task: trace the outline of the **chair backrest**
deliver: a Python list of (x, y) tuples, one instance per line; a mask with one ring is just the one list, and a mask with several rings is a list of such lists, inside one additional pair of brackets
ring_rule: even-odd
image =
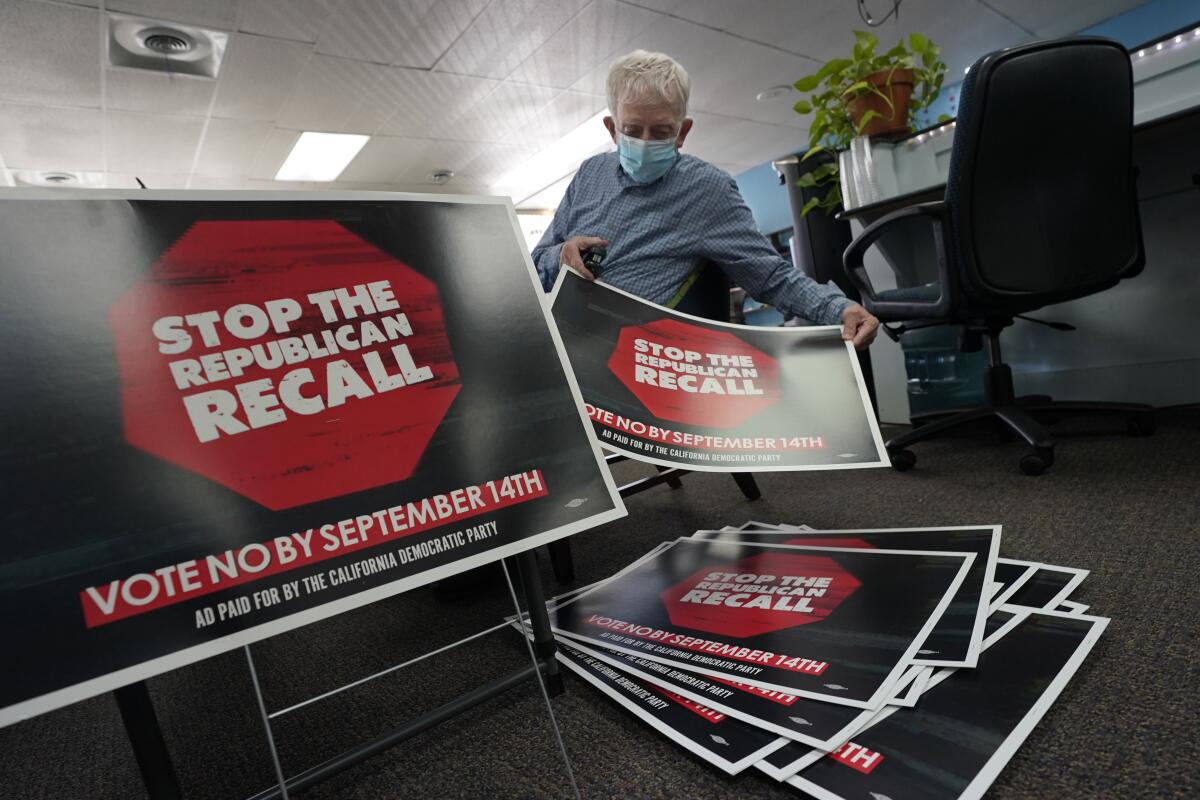
[(1106, 39), (1080, 37), (1033, 43), (989, 54), (972, 65), (962, 86), (946, 194), (950, 223), (950, 244), (967, 300), (989, 305), (1037, 300), (1057, 301), (1096, 292), (1140, 270), (1144, 262), (1132, 158), (1133, 83), (1130, 57), (1120, 44)]
[(728, 322), (730, 318), (730, 281), (722, 269), (715, 262), (705, 261), (701, 267), (698, 277), (674, 309), (693, 316), (716, 321)]

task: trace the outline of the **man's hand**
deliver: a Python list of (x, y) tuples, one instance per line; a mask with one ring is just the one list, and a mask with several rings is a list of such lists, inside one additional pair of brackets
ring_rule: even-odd
[(842, 338), (847, 341), (851, 341), (857, 350), (865, 350), (875, 339), (881, 322), (858, 303), (853, 303), (842, 312)]
[(595, 280), (595, 276), (584, 266), (582, 259), (582, 252), (596, 246), (607, 246), (608, 241), (597, 237), (585, 236), (579, 236), (570, 238), (563, 242), (560, 255), (560, 265), (569, 267), (588, 280)]

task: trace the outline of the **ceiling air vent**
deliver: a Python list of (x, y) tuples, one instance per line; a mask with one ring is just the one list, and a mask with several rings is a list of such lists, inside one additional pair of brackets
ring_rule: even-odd
[(12, 173), (17, 186), (44, 187), (82, 188), (100, 188), (104, 186), (104, 179), (102, 173), (94, 172), (46, 171), (35, 170), (19, 170)]
[(108, 19), (108, 62), (110, 66), (211, 78), (217, 78), (228, 41), (228, 33), (111, 13)]

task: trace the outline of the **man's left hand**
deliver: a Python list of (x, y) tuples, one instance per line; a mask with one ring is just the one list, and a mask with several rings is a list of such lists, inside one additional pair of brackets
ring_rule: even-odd
[(842, 313), (842, 338), (847, 341), (851, 341), (857, 350), (865, 350), (875, 339), (880, 325), (880, 321), (859, 304), (855, 303), (848, 306)]

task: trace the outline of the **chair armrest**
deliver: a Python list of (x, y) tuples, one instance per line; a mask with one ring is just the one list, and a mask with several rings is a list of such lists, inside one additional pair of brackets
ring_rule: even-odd
[[(945, 202), (937, 201), (909, 206), (887, 214), (866, 227), (847, 247), (843, 259), (847, 274), (860, 291), (866, 309), (885, 322), (916, 319), (939, 319), (948, 317), (953, 306), (954, 285), (950, 275), (945, 233), (947, 221)], [(863, 262), (866, 252), (893, 224), (915, 217), (928, 218), (934, 237), (936, 263), (941, 293), (936, 302), (881, 300), (876, 294)]]

